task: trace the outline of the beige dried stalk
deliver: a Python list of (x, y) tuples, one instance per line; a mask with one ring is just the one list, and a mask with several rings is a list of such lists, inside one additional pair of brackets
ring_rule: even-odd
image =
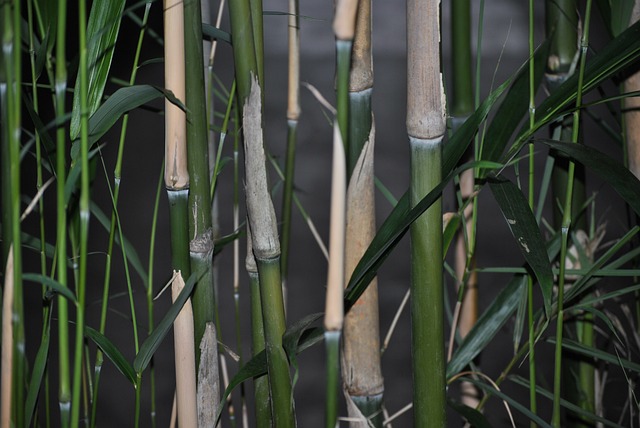
[[(194, 342), (194, 328), (193, 313), (190, 298), (185, 303), (174, 322), (174, 337), (177, 405), (178, 423), (180, 428), (198, 427), (198, 414), (196, 394), (196, 378)], [(172, 284), (172, 301), (177, 299), (185, 285), (181, 273), (174, 271), (174, 278)]]
[(343, 325), (344, 315), (344, 305), (343, 301), (344, 285), (345, 259), (345, 219), (346, 213), (345, 209), (346, 187), (346, 159), (340, 132), (337, 122), (334, 122), (334, 136), (332, 170), (331, 205), (329, 255), (329, 262), (326, 299), (324, 325), (326, 331), (340, 331)]
[[(164, 21), (165, 87), (173, 93), (175, 97), (183, 102), (185, 101), (184, 19), (183, 0), (164, 0)], [(165, 184), (168, 189), (177, 190), (188, 188), (189, 182), (189, 176), (187, 170), (186, 130), (186, 117), (185, 112), (165, 98)]]

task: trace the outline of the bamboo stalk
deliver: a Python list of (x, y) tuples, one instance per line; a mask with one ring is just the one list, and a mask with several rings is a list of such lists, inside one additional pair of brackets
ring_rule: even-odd
[[(196, 395), (196, 379), (193, 313), (190, 299), (187, 300), (173, 323), (174, 336), (177, 409), (178, 423), (181, 428), (198, 428), (198, 413)], [(172, 282), (172, 301), (175, 301), (184, 287), (184, 281), (180, 271), (174, 271), (174, 278)]]
[[(253, 254), (252, 245), (251, 233), (249, 228), (247, 228), (247, 253), (245, 261), (245, 265), (250, 281), (250, 285), (252, 341), (252, 353), (254, 356), (265, 350), (264, 323), (263, 324), (262, 305), (260, 295), (260, 286), (258, 270), (255, 258)], [(254, 387), (256, 426), (259, 428), (268, 428), (272, 426), (272, 422), (269, 395), (269, 380), (268, 376), (263, 376), (258, 378), (254, 378)]]
[[(189, 182), (189, 233), (190, 239), (189, 246), (191, 265), (191, 271), (201, 278), (196, 285), (193, 296), (195, 343), (200, 345), (207, 323), (215, 321), (215, 302), (211, 271), (213, 248), (211, 216), (211, 203), (209, 193), (207, 126), (205, 103), (201, 22), (201, 6), (199, 0), (184, 1), (185, 61), (185, 79), (185, 98), (187, 110), (187, 151)], [(200, 356), (198, 347), (197, 351), (197, 366), (199, 367)]]
[(11, 428), (11, 422), (12, 391), (13, 371), (13, 342), (14, 338), (13, 331), (13, 324), (12, 320), (13, 316), (14, 274), (13, 247), (10, 246), (6, 262), (4, 273), (4, 282), (2, 306), (2, 341), (1, 368), (3, 375), (1, 381), (0, 392), (1, 396), (0, 413), (0, 427), (5, 428)]
[(344, 301), (343, 303), (345, 266), (346, 198), (346, 159), (338, 125), (334, 121), (334, 135), (332, 169), (329, 260), (324, 322), (327, 359), (326, 424), (326, 428), (335, 428), (337, 421), (338, 388), (340, 367), (339, 357), (340, 338), (344, 320)]
[[(170, 206), (172, 265), (175, 270), (181, 271), (185, 275), (189, 275), (191, 271), (188, 246), (189, 237), (188, 230), (188, 200), (189, 178), (187, 163), (186, 124), (186, 115), (184, 111), (165, 99), (165, 161), (164, 180)], [(164, 48), (165, 58), (165, 88), (172, 91), (175, 97), (180, 100), (185, 100), (185, 70), (184, 47), (184, 15), (183, 2), (179, 0), (165, 0), (163, 4), (165, 40)]]
[[(359, 0), (349, 80), (349, 122), (347, 152), (348, 183), (347, 200), (347, 216), (345, 258), (345, 285), (375, 234), (374, 159), (374, 130), (371, 97), (373, 85), (373, 74), (371, 40), (371, 0)], [(350, 423), (350, 427), (364, 427), (371, 423), (375, 426), (381, 426), (382, 416), (383, 380), (381, 366), (377, 279), (374, 279), (367, 289), (345, 316), (342, 362), (345, 394), (351, 402), (347, 407), (351, 419), (360, 421)], [(361, 420), (362, 416), (370, 418), (370, 422)]]
[[(558, 312), (557, 321), (554, 378), (554, 392), (552, 422), (553, 426), (557, 427), (561, 425), (560, 399), (561, 395), (562, 363), (562, 347), (564, 316), (564, 298), (565, 276), (569, 230), (572, 223), (572, 207), (574, 186), (575, 166), (571, 161), (568, 167), (566, 193), (561, 230), (562, 234), (560, 258), (560, 264), (557, 303)], [(588, 46), (592, 0), (588, 0), (586, 4), (584, 27), (580, 43), (580, 56), (576, 108), (573, 114), (572, 135), (572, 143), (578, 143), (580, 120), (580, 109), (582, 105), (582, 89)]]
[[(443, 318), (444, 314), (442, 264), (442, 202), (438, 200), (420, 217), (411, 225), (412, 265), (411, 296), (414, 426), (446, 426), (446, 396)], [(440, 53), (439, 4), (438, 0), (424, 1), (409, 0), (407, 4), (407, 36), (408, 56), (407, 97), (407, 129), (411, 150), (411, 179), (410, 194), (412, 207), (441, 181), (442, 142), (446, 130), (445, 117), (445, 105), (440, 66)]]
[(250, 70), (251, 86), (249, 94), (244, 100), (243, 117), (247, 210), (252, 239), (252, 248), (258, 267), (266, 352), (272, 403), (272, 414), (274, 426), (295, 426), (291, 389), (291, 383), (287, 357), (282, 346), (282, 339), (285, 329), (284, 307), (280, 273), (280, 250), (275, 213), (268, 188), (263, 140), (262, 119), (262, 98), (260, 85), (254, 73)]
[(299, 9), (298, 0), (289, 0), (288, 37), (289, 54), (288, 59), (288, 87), (287, 110), (287, 143), (285, 164), (283, 198), (282, 203), (281, 256), (281, 266), (283, 281), (283, 289), (286, 297), (286, 282), (288, 269), (290, 235), (291, 231), (292, 205), (294, 182), (295, 156), (297, 133), (297, 127), (300, 114), (299, 95), (300, 80), (299, 76), (300, 60), (299, 17)]
[[(548, 86), (552, 91), (574, 74), (578, 52), (577, 42), (580, 37), (578, 6), (575, 0), (547, 1), (545, 9), (546, 13), (546, 32), (551, 41), (550, 53), (545, 76)], [(563, 397), (587, 411), (594, 412), (595, 392), (594, 386), (595, 369), (593, 365), (566, 352), (563, 358), (562, 379)], [(580, 165), (574, 165), (571, 211), (571, 228), (576, 231), (585, 231), (588, 227), (585, 215), (579, 215), (587, 200), (585, 184), (585, 168)], [(552, 188), (555, 200), (564, 201), (567, 197), (567, 185), (569, 178), (569, 163), (565, 158), (556, 157), (552, 174)], [(566, 333), (576, 336), (580, 342), (591, 347), (594, 341), (592, 320), (584, 317), (577, 317), (575, 323), (564, 325)], [(572, 141), (575, 116), (568, 116), (551, 127), (552, 138), (561, 141)], [(563, 425), (575, 427), (585, 427), (585, 420), (579, 413), (569, 411)], [(563, 214), (558, 204), (554, 204), (554, 224), (558, 227), (563, 226)], [(572, 281), (564, 278), (565, 288)]]

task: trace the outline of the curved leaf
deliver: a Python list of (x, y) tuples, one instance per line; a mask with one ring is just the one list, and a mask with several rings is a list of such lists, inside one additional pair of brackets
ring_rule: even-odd
[(447, 367), (446, 375), (447, 379), (460, 372), (480, 353), (502, 327), (513, 313), (519, 304), (523, 289), (526, 283), (526, 276), (522, 275), (516, 275), (493, 301), (491, 305), (485, 310), (464, 339), (461, 345), (455, 352)]
[(77, 302), (76, 298), (72, 290), (66, 287), (57, 281), (49, 277), (45, 276), (41, 274), (31, 273), (24, 273), (22, 276), (23, 280), (30, 281), (42, 284), (42, 285), (50, 288), (59, 294), (65, 297), (73, 303), (76, 304)]
[(479, 411), (462, 403), (448, 399), (447, 401), (447, 405), (454, 410), (465, 419), (472, 427), (479, 428), (491, 428), (491, 426), (483, 414)]
[(86, 325), (85, 330), (85, 336), (91, 339), (114, 364), (119, 371), (131, 382), (134, 387), (136, 387), (136, 382), (137, 376), (132, 366), (124, 356), (109, 339), (98, 331)]
[(551, 303), (553, 291), (553, 274), (542, 235), (527, 201), (518, 187), (510, 181), (501, 177), (489, 179), (489, 185), (510, 229), (512, 234), (516, 240), (525, 259), (533, 271), (540, 284), (544, 301), (545, 313), (549, 316), (551, 312)]
[[(496, 111), (495, 115), (488, 128), (483, 140), (480, 158), (484, 160), (495, 161), (499, 160), (511, 137), (529, 109), (529, 64), (528, 60), (518, 71), (512, 84), (503, 101)], [(549, 43), (545, 42), (542, 46), (537, 49), (534, 55), (535, 76), (534, 81), (535, 89), (539, 87), (543, 77), (549, 51)]]
[[(564, 338), (562, 342), (562, 347), (565, 349), (593, 359), (607, 362), (626, 369), (631, 370), (637, 373), (640, 373), (640, 364), (634, 362), (609, 353), (597, 348), (590, 347), (569, 339)], [(548, 343), (555, 344), (557, 340), (553, 337), (548, 339)]]
[(50, 324), (52, 311), (49, 309), (49, 315), (43, 328), (43, 334), (39, 348), (35, 359), (29, 384), (27, 396), (25, 401), (24, 418), (26, 422), (25, 426), (31, 426), (31, 422), (35, 409), (45, 370), (47, 366), (50, 340)]
[(550, 140), (536, 140), (550, 147), (567, 156), (573, 160), (582, 164), (598, 175), (601, 179), (608, 183), (629, 205), (633, 209), (636, 214), (640, 216), (640, 181), (621, 163), (601, 152), (597, 150), (581, 144), (576, 144)]
[(144, 342), (134, 360), (133, 367), (137, 373), (141, 373), (145, 370), (158, 347), (166, 335), (172, 327), (175, 319), (192, 292), (197, 280), (196, 275), (192, 274), (186, 282), (184, 287), (178, 297), (171, 306), (163, 318), (154, 329), (151, 334)]
[(368, 285), (376, 275), (379, 268), (415, 220), (439, 198), (442, 191), (453, 178), (465, 170), (473, 168), (499, 168), (503, 166), (496, 163), (479, 161), (465, 164), (455, 169), (444, 179), (412, 209), (410, 210), (408, 192), (403, 195), (382, 225), (355, 269), (349, 281), (345, 294), (345, 310), (351, 307), (366, 289)]

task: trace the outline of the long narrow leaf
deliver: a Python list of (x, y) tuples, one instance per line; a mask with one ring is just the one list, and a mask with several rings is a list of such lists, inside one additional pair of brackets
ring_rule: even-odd
[(62, 295), (75, 304), (77, 303), (76, 297), (72, 290), (64, 286), (57, 281), (49, 277), (45, 276), (41, 274), (31, 273), (23, 273), (23, 280), (28, 281), (39, 283), (54, 290), (58, 294)]
[(130, 381), (135, 388), (136, 386), (137, 376), (133, 368), (129, 362), (111, 341), (105, 336), (98, 331), (86, 325), (85, 330), (85, 336), (91, 339), (102, 351), (116, 367), (120, 373), (124, 375), (126, 379)]
[(506, 179), (500, 177), (489, 180), (489, 185), (511, 231), (525, 259), (533, 271), (541, 287), (544, 303), (545, 311), (548, 317), (551, 311), (551, 303), (553, 291), (553, 274), (545, 246), (544, 241), (533, 214), (525, 197), (515, 184)]
[(158, 347), (166, 335), (171, 330), (174, 321), (185, 303), (190, 296), (193, 290), (195, 284), (198, 279), (193, 273), (186, 282), (184, 288), (178, 297), (171, 306), (163, 318), (150, 335), (144, 342), (134, 360), (133, 367), (137, 373), (141, 373), (145, 370)]

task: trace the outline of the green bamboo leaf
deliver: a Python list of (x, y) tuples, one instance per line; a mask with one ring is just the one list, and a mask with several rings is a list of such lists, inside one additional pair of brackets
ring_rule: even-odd
[[(289, 361), (295, 361), (295, 355), (298, 354), (322, 340), (322, 329), (307, 327), (321, 317), (324, 313), (318, 313), (309, 315), (291, 326), (286, 331), (283, 337), (283, 346), (288, 355)], [(266, 352), (262, 350), (248, 361), (236, 374), (230, 381), (221, 398), (221, 402), (217, 419), (219, 419), (226, 400), (229, 395), (236, 387), (245, 381), (250, 379), (259, 377), (267, 374), (267, 367)]]
[[(184, 104), (173, 95), (171, 91), (149, 85), (133, 85), (135, 86), (124, 87), (119, 89), (104, 102), (93, 114), (89, 121), (89, 142), (90, 146), (96, 142), (119, 120), (122, 115), (151, 101), (158, 98), (165, 97), (174, 104), (184, 110)], [(76, 160), (79, 154), (79, 141), (75, 140), (72, 146), (71, 153), (72, 160)]]
[(298, 345), (303, 334), (308, 330), (310, 325), (316, 321), (324, 315), (323, 313), (315, 313), (307, 316), (297, 322), (288, 328), (287, 329), (283, 337), (283, 347), (289, 359), (290, 364), (294, 371), (294, 375), (292, 381), (292, 388), (294, 387), (297, 381), (299, 372), (297, 361)]
[(628, 27), (630, 18), (635, 0), (597, 0), (598, 7), (604, 21), (610, 33), (613, 37), (617, 36)]
[(564, 154), (573, 160), (582, 164), (592, 171), (611, 186), (629, 205), (637, 215), (640, 215), (640, 181), (621, 163), (599, 151), (581, 144), (575, 144), (549, 140), (537, 140), (542, 143)]
[(158, 347), (166, 335), (171, 330), (174, 321), (185, 303), (191, 294), (198, 279), (193, 273), (186, 282), (184, 288), (167, 312), (163, 318), (144, 342), (134, 360), (133, 366), (137, 374), (141, 373), (145, 370)]
[(246, 232), (245, 226), (243, 221), (243, 223), (239, 225), (238, 229), (230, 234), (217, 238), (214, 243), (214, 256), (218, 254), (223, 250), (225, 246), (231, 243), (244, 236), (245, 236)]
[(447, 401), (447, 405), (457, 412), (460, 415), (474, 428), (491, 428), (490, 424), (482, 413), (479, 411), (462, 403), (448, 399)]
[[(584, 356), (597, 360), (604, 361), (635, 372), (640, 374), (640, 364), (631, 361), (609, 353), (599, 349), (587, 346), (569, 339), (563, 338), (562, 345), (564, 349), (572, 351)], [(550, 337), (547, 342), (555, 345), (556, 341), (554, 337)]]
[(499, 399), (508, 403), (511, 408), (515, 409), (540, 426), (544, 428), (553, 428), (548, 423), (541, 419), (538, 415), (533, 413), (526, 407), (517, 401), (512, 397), (495, 388), (493, 386), (469, 377), (465, 377), (464, 380), (473, 384), (483, 390), (487, 393), (495, 396)]
[(355, 269), (349, 281), (345, 294), (345, 309), (350, 308), (366, 289), (368, 285), (376, 275), (379, 268), (407, 231), (412, 223), (438, 199), (442, 191), (455, 176), (467, 169), (476, 168), (501, 168), (501, 164), (490, 162), (479, 161), (465, 164), (457, 168), (453, 171), (412, 209), (410, 209), (408, 192), (403, 195), (382, 225)]
[(544, 301), (545, 313), (550, 317), (553, 289), (553, 274), (543, 238), (534, 216), (525, 197), (517, 186), (510, 181), (501, 177), (496, 177), (489, 180), (490, 188), (517, 243), (525, 259), (533, 271), (540, 285)]
[(38, 397), (44, 375), (47, 365), (50, 340), (50, 324), (52, 311), (50, 309), (48, 318), (46, 320), (46, 324), (43, 328), (44, 331), (36, 357), (33, 365), (31, 377), (25, 402), (24, 419), (26, 422), (25, 426), (29, 427), (34, 413)]
[(49, 277), (45, 276), (41, 274), (31, 273), (23, 273), (23, 280), (28, 281), (39, 283), (54, 290), (56, 293), (61, 295), (65, 297), (73, 303), (76, 304), (77, 302), (76, 298), (72, 290), (59, 283), (59, 282)]
[(232, 41), (231, 34), (216, 27), (210, 24), (206, 23), (202, 23), (202, 33), (207, 39), (212, 40), (218, 40), (223, 41), (232, 46)]
[(85, 326), (85, 336), (93, 341), (114, 364), (120, 373), (124, 375), (132, 384), (136, 388), (137, 375), (130, 363), (111, 341), (105, 336), (98, 331), (88, 326)]
[[(560, 405), (588, 421), (599, 422), (607, 426), (618, 428), (623, 428), (620, 425), (601, 417), (591, 412), (589, 412), (578, 406), (562, 398), (560, 400)], [(521, 376), (515, 375), (509, 377), (513, 382), (529, 389), (529, 381)], [(551, 400), (553, 399), (553, 394), (549, 391), (541, 387), (537, 383), (536, 388), (536, 393)]]
[(443, 239), (443, 257), (445, 257), (452, 242), (455, 237), (458, 230), (461, 224), (461, 217), (458, 213), (451, 216), (446, 224), (444, 224)]
[(522, 296), (522, 288), (525, 288), (527, 278), (523, 275), (516, 275), (496, 297), (493, 302), (481, 316), (455, 352), (448, 364), (446, 375), (447, 379), (463, 370), (485, 347), (493, 338), (511, 316), (517, 307)]
[[(491, 122), (483, 139), (480, 158), (484, 160), (497, 161), (499, 160), (511, 137), (528, 111), (530, 94), (529, 83), (529, 60), (518, 71), (512, 84), (503, 101), (496, 111), (494, 118)], [(536, 50), (534, 57), (535, 76), (534, 81), (535, 89), (539, 87), (544, 74), (550, 45), (547, 41)]]
[[(88, 85), (88, 110), (87, 114), (91, 116), (97, 109), (100, 104), (109, 72), (122, 19), (125, 4), (125, 0), (94, 1), (91, 8), (87, 30), (88, 49), (87, 58), (89, 68)], [(75, 91), (74, 96), (70, 132), (71, 140), (78, 138), (80, 130), (80, 91)], [(77, 89), (80, 83), (78, 75), (75, 86)]]
[[(134, 247), (127, 238), (123, 234), (124, 240), (124, 247), (127, 259), (134, 268), (142, 280), (143, 284), (148, 284), (148, 274)], [(90, 211), (93, 215), (105, 229), (108, 232), (110, 228), (110, 220), (97, 204), (91, 200), (90, 205)], [(116, 244), (122, 246), (120, 239), (119, 234), (115, 234), (115, 240)]]

